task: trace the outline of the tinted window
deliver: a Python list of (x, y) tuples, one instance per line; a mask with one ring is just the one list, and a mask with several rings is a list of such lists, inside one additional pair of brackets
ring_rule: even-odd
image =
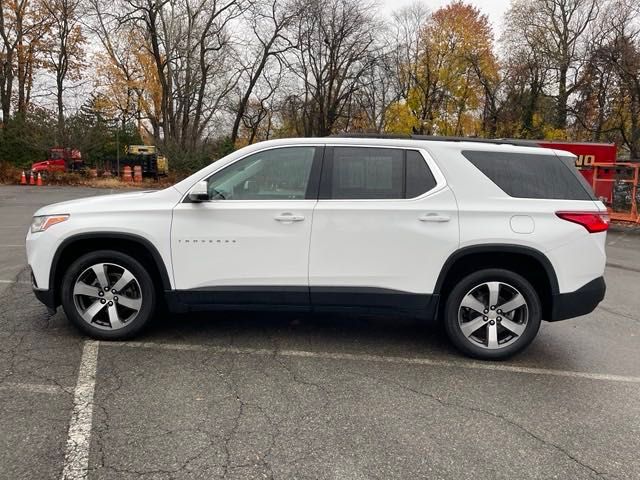
[(424, 157), (417, 151), (406, 151), (406, 198), (413, 198), (419, 196), (432, 189), (437, 185), (433, 175), (425, 161)]
[(399, 149), (347, 147), (334, 147), (331, 171), (331, 190), (329, 198), (338, 199), (393, 199), (412, 198), (420, 195), (433, 188), (436, 182), (424, 159), (418, 152)]
[(305, 199), (315, 152), (315, 147), (289, 147), (268, 150), (251, 155), (230, 165), (208, 179), (209, 198), (219, 200), (262, 200)]
[(376, 148), (335, 147), (333, 153), (332, 192), (331, 198), (338, 199), (382, 199), (403, 198), (404, 156), (403, 150)]
[(579, 172), (571, 164), (571, 160), (567, 163), (554, 155), (474, 151), (463, 151), (462, 154), (476, 167), (506, 193), (511, 196), (521, 198), (583, 200), (591, 200), (595, 198), (591, 190), (586, 183), (579, 178)]

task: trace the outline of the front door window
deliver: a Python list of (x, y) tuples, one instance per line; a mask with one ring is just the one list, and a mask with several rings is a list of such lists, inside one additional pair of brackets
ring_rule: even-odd
[(240, 160), (212, 176), (208, 180), (208, 192), (210, 200), (301, 200), (306, 198), (316, 147), (309, 146), (272, 149), (256, 153)]

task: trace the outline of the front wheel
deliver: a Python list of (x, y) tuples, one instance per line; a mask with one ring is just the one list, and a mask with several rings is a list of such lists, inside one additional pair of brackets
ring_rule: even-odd
[(445, 309), (445, 327), (448, 337), (459, 350), (470, 356), (481, 359), (504, 359), (522, 350), (532, 342), (538, 332), (541, 321), (541, 303), (538, 295), (532, 286), (525, 278), (511, 271), (500, 269), (486, 269), (471, 274), (462, 279), (453, 289), (447, 299)]
[(105, 340), (112, 340), (128, 338), (139, 332), (152, 317), (156, 300), (156, 294), (152, 278), (142, 264), (126, 254), (115, 251), (103, 250), (85, 254), (72, 263), (63, 276), (61, 298), (64, 311), (69, 320), (82, 331), (94, 338)]

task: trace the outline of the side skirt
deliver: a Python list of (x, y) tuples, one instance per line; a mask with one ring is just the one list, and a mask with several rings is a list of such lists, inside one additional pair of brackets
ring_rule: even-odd
[(362, 287), (286, 287), (220, 287), (192, 290), (165, 291), (166, 302), (171, 312), (180, 313), (199, 311), (239, 310), (246, 311), (289, 311), (312, 312), (343, 312), (385, 314), (395, 314), (402, 313), (426, 319), (432, 319), (436, 316), (439, 299), (438, 294), (417, 294), (386, 289)]

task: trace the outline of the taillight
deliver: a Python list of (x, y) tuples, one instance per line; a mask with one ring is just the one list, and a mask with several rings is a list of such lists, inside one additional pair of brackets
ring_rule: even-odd
[(560, 211), (555, 214), (560, 218), (581, 225), (590, 233), (596, 233), (606, 231), (609, 227), (609, 217), (607, 213), (595, 212), (574, 212)]

